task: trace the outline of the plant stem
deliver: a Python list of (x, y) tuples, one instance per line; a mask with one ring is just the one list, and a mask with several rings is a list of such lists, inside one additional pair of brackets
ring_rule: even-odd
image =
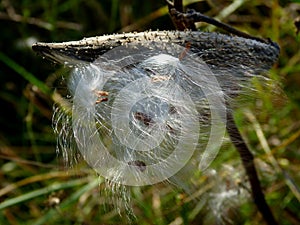
[(268, 225), (274, 225), (278, 224), (275, 219), (265, 199), (264, 193), (262, 191), (260, 183), (254, 163), (254, 158), (248, 147), (244, 141), (234, 121), (232, 113), (227, 109), (227, 130), (230, 137), (234, 145), (238, 151), (240, 155), (243, 165), (246, 171), (247, 176), (248, 176), (252, 192), (252, 196), (254, 201), (258, 208)]
[[(265, 197), (262, 191), (260, 183), (254, 163), (254, 158), (248, 147), (244, 141), (234, 121), (233, 115), (230, 110), (227, 110), (227, 125), (226, 127), (229, 135), (234, 145), (238, 151), (240, 155), (242, 162), (249, 180), (252, 192), (252, 196), (254, 201), (264, 218), (268, 225), (276, 225), (277, 223), (265, 199)], [(265, 43), (269, 43), (274, 44), (270, 40), (266, 40), (249, 35), (234, 28), (226, 24), (222, 23), (193, 10), (191, 10), (186, 14), (183, 13), (182, 0), (173, 0), (175, 1), (166, 0), (169, 10), (171, 16), (174, 24), (178, 30), (182, 30), (187, 29), (196, 30), (194, 22), (206, 22), (221, 28), (233, 34), (250, 39), (256, 40)]]

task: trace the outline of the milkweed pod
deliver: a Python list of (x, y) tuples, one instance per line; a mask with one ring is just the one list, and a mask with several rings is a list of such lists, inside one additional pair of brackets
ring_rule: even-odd
[[(74, 67), (69, 80), (69, 88), (73, 97), (72, 122), (63, 126), (71, 126), (76, 145), (83, 157), (99, 174), (116, 183), (135, 186), (152, 184), (171, 179), (180, 184), (182, 177), (176, 177), (177, 173), (189, 164), (196, 169), (205, 170), (215, 158), (224, 138), (226, 125), (226, 99), (236, 96), (248, 80), (265, 72), (272, 67), (278, 57), (279, 51), (278, 45), (270, 41), (262, 42), (255, 40), (221, 34), (187, 31), (158, 31), (136, 33), (120, 34), (89, 38), (78, 41), (58, 43), (37, 43), (32, 47), (35, 51), (57, 62)], [(66, 149), (63, 143), (62, 149)]]

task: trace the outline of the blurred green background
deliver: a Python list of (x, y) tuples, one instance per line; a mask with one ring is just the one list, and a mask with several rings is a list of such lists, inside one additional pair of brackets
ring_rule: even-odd
[[(174, 29), (163, 0), (51, 0), (1, 0), (0, 5), (0, 100), (1, 104), (0, 151), (0, 224), (123, 224), (129, 222), (122, 207), (119, 213), (113, 207), (105, 206), (106, 198), (101, 194), (105, 187), (95, 173), (77, 168), (66, 169), (61, 155), (56, 153), (56, 138), (53, 132), (51, 120), (53, 108), (56, 100), (53, 94), (54, 90), (64, 89), (65, 72), (61, 67), (38, 56), (31, 50), (31, 45), (36, 41), (55, 42), (80, 39), (86, 37), (119, 32)], [(259, 91), (256, 95), (236, 110), (236, 119), (245, 139), (255, 154), (257, 166), (267, 200), (280, 224), (300, 224), (300, 109), (300, 37), (294, 22), (300, 20), (300, 4), (295, 1), (248, 0), (224, 1), (218, 0), (196, 1), (183, 1), (186, 7), (195, 9), (253, 35), (270, 38), (281, 45), (281, 54), (278, 62), (270, 72), (273, 82), (280, 86), (254, 84)], [(152, 187), (134, 188), (132, 202), (137, 224), (216, 224), (211, 210), (191, 197), (173, 189), (168, 185), (160, 184)], [(235, 207), (233, 201), (231, 210), (224, 209), (219, 214), (223, 216), (223, 224), (265, 224), (250, 198), (244, 203)], [(230, 178), (234, 173), (226, 173), (224, 168), (232, 168), (236, 173), (243, 170), (235, 148), (228, 142), (224, 147), (212, 167), (216, 170), (217, 176), (226, 183), (227, 179), (241, 184), (246, 181)], [(214, 192), (216, 187), (206, 185), (207, 177), (199, 177), (200, 183), (198, 197), (202, 199)], [(200, 29), (207, 31), (212, 28), (200, 23)]]

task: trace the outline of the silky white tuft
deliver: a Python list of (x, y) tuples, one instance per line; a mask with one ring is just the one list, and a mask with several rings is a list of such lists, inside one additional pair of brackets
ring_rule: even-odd
[(206, 169), (216, 156), (222, 143), (225, 132), (226, 107), (223, 92), (215, 76), (206, 64), (195, 54), (188, 53), (187, 49), (176, 44), (158, 43), (147, 46), (131, 44), (118, 47), (104, 54), (92, 63), (83, 63), (76, 66), (71, 75), (69, 83), (69, 88), (72, 95), (72, 130), (74, 139), (78, 149), (86, 162), (102, 176), (113, 182), (125, 185), (138, 186), (153, 184), (167, 180), (175, 175), (185, 166), (190, 163), (202, 170)]

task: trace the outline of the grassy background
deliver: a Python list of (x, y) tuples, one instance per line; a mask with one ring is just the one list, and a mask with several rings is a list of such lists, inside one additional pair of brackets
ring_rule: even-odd
[[(35, 55), (30, 46), (34, 41), (53, 42), (80, 39), (84, 37), (116, 32), (164, 29), (173, 29), (164, 2), (160, 0), (63, 0), (39, 0), (1, 0), (0, 5), (0, 92), (1, 110), (0, 123), (0, 224), (123, 224), (127, 222), (126, 216), (120, 217), (112, 207), (104, 206), (105, 199), (101, 194), (104, 187), (100, 178), (90, 171), (74, 168), (68, 171), (64, 170), (62, 157), (56, 154), (56, 139), (51, 126), (52, 107), (54, 103), (53, 90), (63, 88), (59, 78), (64, 72), (61, 67)], [(293, 21), (300, 15), (300, 4), (295, 1), (274, 0), (230, 1), (211, 0), (209, 1), (185, 1), (188, 6), (219, 19), (251, 34), (263, 37), (269, 37), (281, 45), (281, 53), (279, 61), (270, 72), (271, 79), (280, 83), (282, 91), (274, 90), (272, 85), (262, 87), (259, 83), (255, 84), (257, 89), (263, 89), (253, 98), (236, 111), (236, 119), (244, 136), (255, 155), (260, 177), (267, 200), (280, 224), (300, 224), (300, 196), (299, 192), (300, 178), (300, 75), (300, 39)], [(138, 224), (215, 224), (209, 216), (211, 212), (202, 205), (194, 202), (188, 196), (174, 190), (167, 185), (162, 184), (156, 186), (133, 190), (133, 208), (136, 215)], [(221, 152), (213, 166), (217, 170), (218, 178), (226, 182), (229, 177), (242, 170), (240, 160), (231, 144), (227, 144)], [(234, 218), (234, 224), (264, 224), (251, 199), (233, 211), (225, 211), (226, 218)], [(207, 185), (207, 177), (200, 177), (200, 197), (213, 193), (216, 187)], [(212, 28), (202, 25), (200, 29), (207, 30)], [(244, 183), (241, 177), (234, 181)]]

